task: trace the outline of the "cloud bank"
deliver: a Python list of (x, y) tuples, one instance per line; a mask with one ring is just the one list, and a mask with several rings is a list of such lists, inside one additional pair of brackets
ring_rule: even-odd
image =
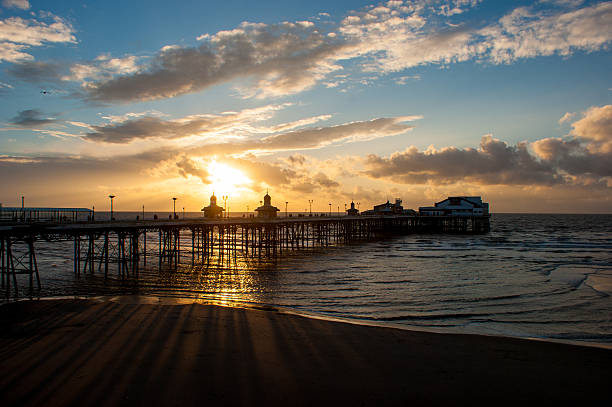
[[(282, 96), (308, 90), (332, 73), (346, 69), (345, 62), (358, 61), (364, 71), (382, 74), (400, 71), (421, 65), (448, 64), (471, 60), (495, 64), (508, 64), (520, 59), (554, 55), (568, 56), (577, 51), (592, 52), (605, 48), (612, 40), (612, 1), (576, 9), (568, 8), (541, 10), (537, 6), (519, 7), (496, 21), (480, 26), (451, 22), (452, 16), (461, 15), (478, 5), (479, 1), (420, 1), (412, 2), (390, 1), (384, 4), (351, 13), (335, 25), (316, 21), (285, 22), (277, 24), (243, 23), (235, 29), (200, 36), (201, 45), (194, 47), (167, 46), (141, 64), (129, 56), (117, 60), (116, 65), (127, 69), (103, 69), (100, 64), (79, 64), (72, 67), (70, 75), (64, 75), (65, 80), (85, 80), (82, 84), (87, 100), (104, 102), (127, 102), (163, 99), (200, 91), (215, 85), (232, 81), (239, 81), (244, 97)], [(337, 86), (336, 82), (328, 82), (329, 87)]]
[(598, 185), (606, 187), (612, 187), (612, 104), (600, 107), (593, 107), (586, 111), (581, 119), (572, 124), (573, 130), (567, 138), (550, 138), (542, 139), (530, 144), (522, 143), (512, 146), (489, 135), (482, 138), (479, 148), (459, 149), (455, 147), (448, 147), (437, 150), (432, 147), (425, 151), (420, 151), (414, 146), (385, 158), (371, 153), (365, 160), (365, 174), (376, 179), (387, 179), (400, 183), (412, 184), (427, 183), (443, 184), (462, 181), (485, 185), (541, 185), (570, 184)]

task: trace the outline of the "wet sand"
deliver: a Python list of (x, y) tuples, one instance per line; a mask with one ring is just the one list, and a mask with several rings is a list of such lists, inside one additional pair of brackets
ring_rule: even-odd
[(4, 406), (113, 405), (352, 405), (432, 405), (517, 404), (566, 405), (608, 401), (612, 367), (612, 350), (520, 339), (456, 334), (443, 334), (358, 325), (310, 318), (271, 311), (195, 304), (183, 305), (142, 304), (78, 300), (21, 301), (0, 306), (0, 403)]

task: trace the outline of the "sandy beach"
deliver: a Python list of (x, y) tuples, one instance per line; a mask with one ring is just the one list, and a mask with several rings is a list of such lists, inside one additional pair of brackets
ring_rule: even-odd
[(443, 334), (358, 325), (310, 318), (271, 311), (197, 304), (169, 305), (80, 300), (20, 301), (0, 306), (0, 392), (3, 406), (114, 405), (391, 405), (558, 404), (564, 405), (607, 400), (612, 372), (612, 350), (522, 339), (455, 334)]

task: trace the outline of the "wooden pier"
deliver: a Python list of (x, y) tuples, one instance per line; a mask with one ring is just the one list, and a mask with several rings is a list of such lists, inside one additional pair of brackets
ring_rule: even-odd
[[(255, 218), (230, 218), (215, 220), (153, 220), (67, 223), (17, 223), (0, 225), (0, 262), (1, 285), (9, 294), (11, 285), (17, 295), (17, 274), (28, 274), (30, 291), (40, 287), (40, 276), (34, 242), (53, 242), (71, 241), (73, 245), (73, 265), (75, 274), (102, 272), (106, 278), (113, 267), (121, 278), (137, 277), (140, 265), (147, 263), (147, 257), (154, 257), (160, 264), (177, 265), (185, 255), (190, 256), (192, 265), (214, 256), (276, 257), (287, 251), (372, 240), (391, 235), (418, 233), (483, 233), (489, 231), (489, 216), (350, 216), (292, 217), (267, 220)], [(180, 246), (185, 240), (191, 244)]]

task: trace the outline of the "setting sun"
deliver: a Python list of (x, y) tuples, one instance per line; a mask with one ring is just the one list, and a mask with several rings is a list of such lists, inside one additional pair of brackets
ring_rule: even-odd
[(252, 182), (243, 172), (227, 165), (214, 160), (209, 163), (207, 169), (209, 173), (210, 187), (217, 195), (239, 195), (240, 189), (246, 186)]

